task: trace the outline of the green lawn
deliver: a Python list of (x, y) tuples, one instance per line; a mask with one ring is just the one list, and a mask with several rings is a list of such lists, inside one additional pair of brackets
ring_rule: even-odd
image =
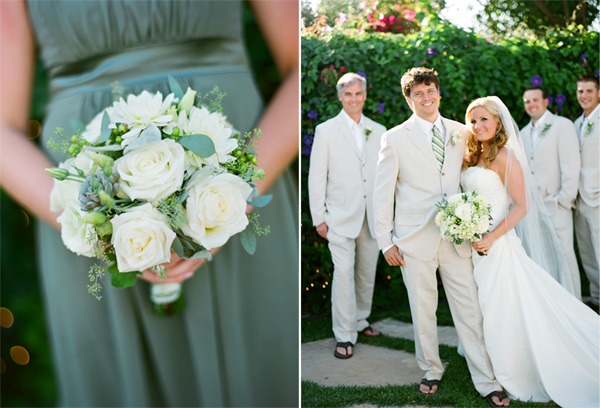
[[(487, 403), (475, 390), (464, 358), (459, 355), (455, 347), (440, 345), (440, 355), (447, 367), (439, 390), (436, 394), (427, 396), (419, 394), (416, 390), (417, 384), (402, 386), (346, 386), (330, 387), (322, 386), (310, 381), (301, 381), (301, 407), (347, 407), (366, 404), (383, 407), (423, 406), (432, 407), (488, 407)], [(302, 343), (333, 337), (330, 316), (302, 318)], [(414, 341), (386, 336), (370, 337), (360, 335), (359, 342), (366, 344), (414, 353)], [(387, 318), (392, 318), (400, 321), (411, 322), (410, 310), (406, 307), (396, 309), (374, 312), (370, 320), (374, 322)], [(453, 325), (448, 306), (445, 302), (440, 302), (438, 310), (438, 325)], [(542, 404), (513, 401), (511, 407), (558, 407), (555, 403)]]

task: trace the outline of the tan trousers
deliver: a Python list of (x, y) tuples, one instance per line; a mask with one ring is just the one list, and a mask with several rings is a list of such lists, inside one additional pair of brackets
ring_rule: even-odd
[(482, 329), (482, 316), (478, 301), (477, 288), (474, 279), (472, 262), (470, 258), (460, 258), (452, 244), (442, 240), (437, 255), (432, 261), (420, 261), (405, 255), (406, 268), (402, 268), (403, 278), (408, 291), (415, 336), (416, 357), (419, 367), (426, 372), (425, 377), (430, 380), (440, 380), (444, 370), (439, 354), (436, 313), (438, 298), (436, 271), (438, 267), (459, 339), (464, 349), (465, 357), (476, 389), (483, 396), (502, 388), (495, 379), (489, 357), (485, 348)]
[(361, 232), (357, 238), (349, 238), (339, 236), (329, 228), (328, 234), (329, 246), (334, 266), (331, 301), (332, 301), (332, 328), (337, 342), (351, 342), (355, 344), (357, 340), (358, 332), (364, 330), (369, 324), (367, 320), (371, 312), (373, 294), (378, 256), (379, 252), (376, 240), (370, 234), (365, 217)]
[(600, 247), (599, 237), (600, 231), (600, 208), (596, 207), (591, 207), (578, 197), (575, 214), (575, 230), (578, 247), (585, 274), (590, 282), (590, 292), (593, 303), (600, 304)]

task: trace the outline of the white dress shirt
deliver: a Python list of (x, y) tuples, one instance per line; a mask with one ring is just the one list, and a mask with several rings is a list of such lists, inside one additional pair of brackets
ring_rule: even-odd
[(346, 119), (348, 125), (352, 131), (354, 136), (360, 153), (362, 158), (365, 142), (364, 123), (362, 113), (358, 123), (353, 120), (344, 110), (342, 110), (344, 118)]
[(543, 129), (546, 120), (548, 115), (548, 110), (546, 110), (542, 116), (535, 122), (535, 125), (532, 120), (531, 123), (532, 126), (530, 134), (531, 142), (531, 146), (533, 147), (537, 138), (540, 134), (540, 133)]

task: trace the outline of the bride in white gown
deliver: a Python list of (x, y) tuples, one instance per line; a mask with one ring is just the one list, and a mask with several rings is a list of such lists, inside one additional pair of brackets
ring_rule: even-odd
[[(544, 205), (536, 204), (534, 186), (530, 184), (530, 176), (516, 125), (502, 101), (495, 96), (474, 100), (467, 109), (467, 124), (474, 136), (461, 178), (463, 191), (475, 191), (486, 198), (492, 206), (493, 223), (481, 241), (473, 243), (474, 271), (482, 313), (485, 343), (497, 379), (513, 400), (547, 402), (552, 400), (563, 407), (600, 407), (599, 355), (600, 317), (571, 294), (569, 281), (561, 271), (560, 246), (539, 241), (528, 227), (540, 228)], [(537, 233), (542, 237), (552, 235)], [(479, 257), (477, 250), (485, 255)]]

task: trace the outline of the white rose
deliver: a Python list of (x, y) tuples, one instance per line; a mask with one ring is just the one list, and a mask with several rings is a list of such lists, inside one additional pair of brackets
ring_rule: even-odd
[(183, 181), (185, 158), (183, 146), (169, 139), (156, 142), (147, 144), (130, 151), (115, 162), (115, 167), (120, 177), (120, 189), (132, 200), (139, 199), (154, 202), (167, 197), (180, 188)]
[(477, 224), (476, 228), (478, 233), (482, 233), (487, 231), (489, 227), (490, 221), (488, 217), (482, 217)]
[(81, 135), (89, 144), (94, 145), (99, 143), (101, 138), (101, 126), (103, 117), (105, 110), (110, 117), (114, 109), (111, 107), (109, 107), (99, 113), (89, 122), (84, 130)]
[(92, 225), (83, 221), (81, 215), (85, 214), (79, 211), (75, 206), (68, 206), (62, 214), (56, 219), (61, 225), (61, 235), (63, 242), (68, 249), (80, 255), (88, 257), (93, 257), (94, 246), (97, 242), (97, 235)]
[(470, 220), (472, 212), (472, 205), (468, 203), (466, 203), (458, 206), (455, 211), (455, 215), (459, 218), (464, 221), (466, 220)]
[(459, 193), (451, 196), (448, 200), (449, 203), (452, 204), (457, 204), (462, 202), (462, 195), (463, 194)]
[[(54, 178), (54, 186), (50, 195), (50, 208), (53, 212), (61, 210), (70, 206), (79, 206), (78, 194), (80, 190), (81, 182), (70, 180), (66, 180), (60, 181)], [(74, 158), (70, 158), (59, 164), (59, 167), (69, 170), (72, 173), (77, 173), (75, 167), (83, 171), (84, 176), (95, 174), (99, 167), (90, 157), (90, 152), (83, 151)]]
[(171, 255), (171, 246), (176, 236), (164, 219), (163, 215), (148, 203), (129, 210), (111, 219), (113, 230), (111, 242), (115, 250), (119, 272), (141, 271), (170, 261)]
[(227, 173), (215, 174), (213, 167), (204, 167), (198, 171), (190, 181), (188, 187), (189, 194), (186, 201), (186, 212), (188, 223), (182, 226), (183, 232), (208, 250), (222, 245), (233, 235), (244, 230), (248, 222), (245, 212), (246, 208), (246, 201), (253, 189), (239, 177)]

